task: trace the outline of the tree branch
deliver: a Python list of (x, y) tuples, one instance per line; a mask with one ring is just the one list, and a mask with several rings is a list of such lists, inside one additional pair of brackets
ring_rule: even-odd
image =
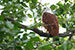
[[(54, 36), (50, 35), (48, 34), (50, 33), (45, 33), (42, 31), (36, 28), (32, 28), (29, 30), (31, 30), (43, 37), (49, 37), (47, 36), (52, 37)], [(70, 36), (73, 34), (66, 34), (64, 33), (75, 32), (75, 30), (69, 30), (69, 31), (62, 33), (64, 34), (59, 34), (59, 37), (63, 37)], [(12, 22), (13, 23), (17, 21), (10, 18), (5, 18), (5, 22), (7, 20)], [(28, 27), (19, 23), (21, 25), (18, 27), (24, 29)], [(75, 35), (74, 33), (73, 35)]]
[(70, 35), (68, 40), (72, 40), (71, 39), (74, 34), (74, 33), (73, 31), (71, 35)]

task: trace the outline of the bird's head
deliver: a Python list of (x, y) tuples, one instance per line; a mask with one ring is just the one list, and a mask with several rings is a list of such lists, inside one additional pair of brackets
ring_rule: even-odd
[(44, 12), (42, 18), (44, 23), (47, 24), (47, 22), (49, 18), (48, 14), (49, 15), (51, 14), (47, 12)]
[(49, 15), (54, 13), (51, 12), (51, 9), (48, 7), (44, 7), (44, 9), (43, 14), (46, 18), (49, 13)]

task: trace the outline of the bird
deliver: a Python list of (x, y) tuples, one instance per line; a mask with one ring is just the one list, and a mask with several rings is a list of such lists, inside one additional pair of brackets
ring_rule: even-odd
[[(58, 21), (57, 16), (48, 12), (44, 12), (42, 16), (42, 20), (44, 28), (48, 30), (47, 31), (50, 33), (48, 34), (53, 36), (53, 41), (59, 41), (59, 25)], [(48, 38), (49, 38), (49, 37), (48, 36)], [(47, 40), (48, 40), (48, 39), (47, 38)]]

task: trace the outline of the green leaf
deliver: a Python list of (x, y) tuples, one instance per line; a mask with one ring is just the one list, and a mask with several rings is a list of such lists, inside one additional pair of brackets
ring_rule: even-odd
[(0, 16), (0, 20), (4, 20), (4, 17), (2, 16)]
[(75, 12), (75, 3), (72, 7), (72, 11)]
[(37, 0), (35, 1), (36, 0), (31, 0), (33, 4), (34, 3), (37, 3)]
[(21, 46), (16, 46), (16, 50), (22, 50)]
[(46, 46), (49, 46), (50, 45), (59, 43), (59, 41), (54, 42), (50, 43), (52, 42), (50, 40), (49, 43), (44, 44), (38, 47), (38, 48), (42, 48)]
[(52, 50), (52, 47), (48, 45), (49, 46), (45, 46), (41, 48), (38, 49), (40, 50)]
[(54, 5), (52, 5), (49, 7), (53, 10), (57, 8), (57, 6), (53, 4)]
[(4, 0), (2, 1), (8, 3), (8, 0)]
[(33, 50), (33, 44), (31, 40), (26, 44), (26, 50)]
[(65, 0), (66, 3), (68, 0)]
[(2, 31), (0, 31), (0, 38), (5, 38), (7, 36), (9, 36), (3, 33), (5, 32)]
[(30, 0), (24, 0), (28, 3)]
[(29, 4), (30, 8), (31, 12), (32, 10), (32, 9), (36, 8), (36, 4), (34, 3), (31, 3)]
[(41, 40), (40, 39), (39, 37), (35, 37), (31, 39), (36, 42)]
[(29, 7), (25, 4), (27, 3), (21, 2), (20, 2), (24, 7)]
[(62, 14), (63, 14), (64, 10), (65, 9), (60, 8), (56, 10), (56, 15), (58, 15), (58, 16)]
[(65, 9), (64, 6), (60, 0), (57, 4), (59, 7), (60, 8), (64, 10)]
[(6, 21), (7, 28), (8, 27), (11, 29), (15, 28), (14, 27), (14, 26), (10, 21)]
[(67, 50), (67, 41), (64, 41), (63, 48), (65, 50)]
[(74, 0), (74, 4), (75, 4), (75, 0)]
[(18, 29), (19, 26), (20, 28), (20, 24), (17, 22), (15, 22), (13, 23), (15, 27), (14, 28), (14, 29)]
[(30, 14), (26, 14), (30, 17), (28, 18), (32, 18), (32, 15)]

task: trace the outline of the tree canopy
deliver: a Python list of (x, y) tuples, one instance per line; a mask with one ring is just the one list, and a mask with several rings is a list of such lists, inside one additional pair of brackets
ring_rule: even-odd
[[(59, 1), (58, 3), (50, 5), (50, 3), (47, 3), (43, 4), (37, 0), (1, 0), (0, 2), (0, 6), (2, 6), (2, 8), (0, 8), (0, 11), (2, 11), (0, 14), (0, 50), (74, 50), (75, 48), (75, 36), (74, 38), (75, 32), (75, 0), (74, 1), (68, 0), (63, 0), (64, 3), (61, 2), (63, 1)], [(38, 29), (40, 28), (44, 27), (43, 26), (41, 18), (42, 18), (42, 15), (45, 9), (46, 6), (47, 8), (47, 4), (51, 10), (51, 12), (57, 16), (59, 22), (59, 26), (66, 29), (66, 32), (62, 33), (63, 34), (59, 33), (59, 41), (53, 42), (52, 38), (54, 38), (51, 35), (49, 36), (50, 38), (47, 42), (46, 39), (47, 38), (41, 39), (41, 37), (48, 37), (48, 33), (44, 32), (45, 31)], [(56, 47), (52, 46), (55, 44), (60, 42), (62, 44)], [(29, 25), (24, 25), (27, 24), (28, 24), (32, 22), (33, 20), (33, 23)], [(29, 23), (24, 21), (27, 21), (28, 19)]]

